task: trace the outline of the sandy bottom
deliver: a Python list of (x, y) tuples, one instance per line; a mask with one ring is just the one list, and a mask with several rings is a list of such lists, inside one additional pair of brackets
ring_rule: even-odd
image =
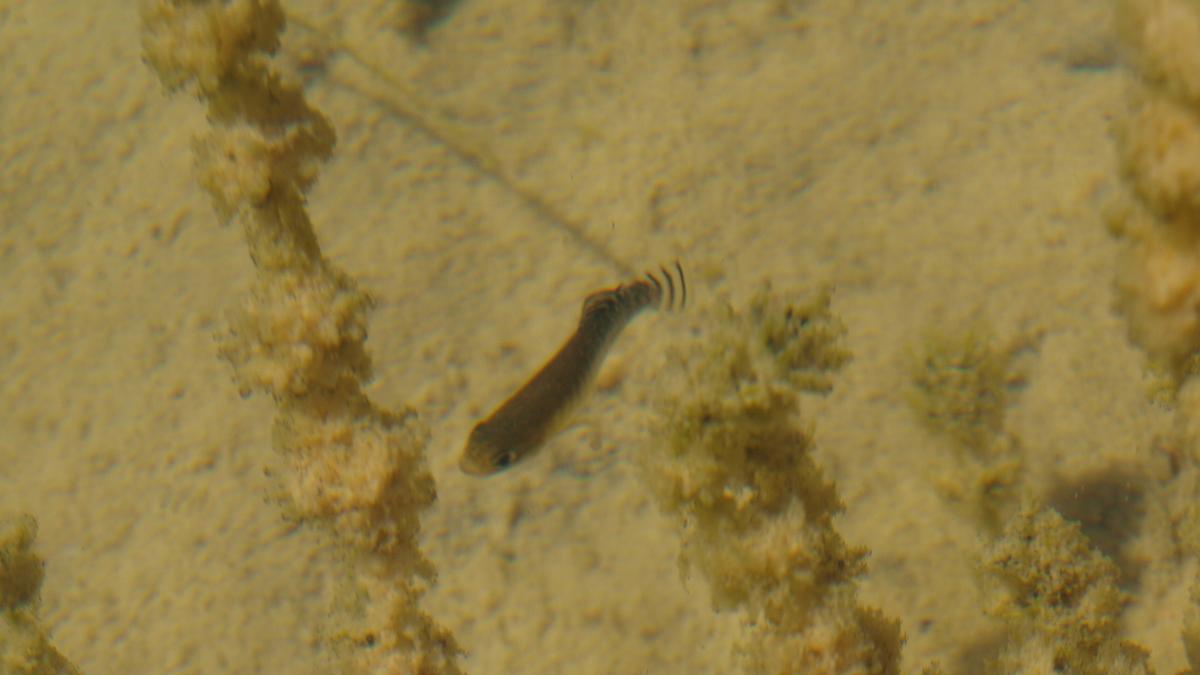
[[(419, 42), (397, 31), (389, 2), (286, 2), (421, 94), (488, 146), (520, 189), (539, 196), (633, 269), (680, 257), (693, 272), (695, 294), (743, 296), (765, 276), (785, 292), (831, 282), (855, 357), (829, 397), (809, 404), (823, 463), (849, 507), (838, 524), (847, 541), (873, 550), (863, 599), (904, 622), (906, 671), (938, 659), (950, 673), (973, 672), (1000, 635), (974, 567), (984, 534), (934, 490), (935, 477), (953, 466), (952, 453), (918, 424), (903, 401), (906, 357), (933, 325), (985, 320), (1001, 340), (1032, 338), (1006, 427), (1025, 447), (1031, 489), (1107, 536), (1128, 574), (1127, 636), (1150, 649), (1159, 673), (1185, 667), (1179, 630), (1191, 565), (1167, 560), (1165, 537), (1138, 527), (1136, 514), (1156, 508), (1154, 439), (1170, 418), (1150, 403), (1141, 359), (1111, 307), (1116, 248), (1098, 214), (1118, 186), (1108, 125), (1123, 104), (1125, 75), (1107, 36), (1107, 7), (1087, 0), (851, 3), (844, 0), (463, 0)], [(271, 499), (270, 400), (240, 399), (211, 339), (252, 272), (237, 226), (221, 226), (193, 179), (190, 140), (205, 124), (197, 101), (166, 95), (140, 59), (136, 3), (0, 0), (0, 510), (34, 513), (48, 566), (42, 609), (59, 648), (89, 673), (314, 673), (337, 563), (315, 533), (289, 525)], [(643, 438), (629, 392), (675, 329), (659, 318), (635, 325), (613, 355), (619, 370), (574, 428), (517, 471), (484, 481), (459, 475), (454, 464), (466, 431), (569, 334), (585, 293), (622, 280), (618, 269), (383, 103), (396, 92), (319, 38), (292, 30), (283, 65), (309, 79), (310, 99), (334, 121), (340, 143), (309, 203), (327, 254), (379, 297), (369, 344), (378, 366), (372, 394), (388, 405), (414, 404), (427, 419), (440, 500), (426, 518), (425, 545), (442, 578), (426, 605), (468, 648), (472, 673), (729, 673), (736, 620), (711, 613), (703, 582), (678, 578), (676, 537), (640, 487), (628, 460)]]

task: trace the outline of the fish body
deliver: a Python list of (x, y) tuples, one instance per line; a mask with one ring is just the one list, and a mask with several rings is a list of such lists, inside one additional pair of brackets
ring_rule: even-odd
[[(631, 283), (591, 294), (585, 299), (577, 329), (547, 363), (488, 417), (476, 424), (469, 436), (459, 464), (464, 473), (481, 476), (494, 474), (533, 454), (552, 435), (563, 428), (580, 401), (584, 398), (610, 348), (626, 325), (644, 309), (661, 306), (665, 298), (669, 307), (675, 301), (675, 281), (664, 267), (666, 286), (651, 272)], [(681, 293), (681, 307), (686, 300), (686, 284), (681, 267), (676, 263)]]

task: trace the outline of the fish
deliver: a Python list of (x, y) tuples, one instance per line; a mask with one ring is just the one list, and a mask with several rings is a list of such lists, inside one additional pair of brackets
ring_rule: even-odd
[(660, 275), (650, 271), (631, 282), (589, 294), (584, 300), (579, 321), (575, 331), (560, 348), (533, 376), (490, 415), (475, 425), (469, 435), (459, 462), (460, 471), (468, 475), (487, 476), (499, 473), (532, 455), (551, 437), (566, 426), (574, 410), (585, 398), (606, 355), (624, 328), (642, 311), (651, 308), (674, 309), (676, 301), (676, 281), (679, 287), (679, 308), (686, 306), (687, 288), (682, 266), (675, 260), (673, 267), (674, 274), (664, 266), (659, 268)]

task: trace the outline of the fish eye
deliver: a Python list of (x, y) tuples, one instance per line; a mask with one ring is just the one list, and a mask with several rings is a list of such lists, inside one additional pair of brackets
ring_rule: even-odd
[(502, 468), (500, 469), (506, 468), (514, 462), (515, 458), (515, 452), (511, 450), (506, 450), (497, 455), (495, 462), (497, 467)]

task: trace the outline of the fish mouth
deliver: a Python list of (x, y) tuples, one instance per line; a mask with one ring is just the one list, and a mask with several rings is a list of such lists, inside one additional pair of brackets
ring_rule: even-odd
[(460, 458), (458, 465), (461, 472), (468, 475), (475, 476), (486, 476), (491, 475), (496, 472), (495, 467), (488, 462), (481, 460), (469, 452), (465, 452)]

